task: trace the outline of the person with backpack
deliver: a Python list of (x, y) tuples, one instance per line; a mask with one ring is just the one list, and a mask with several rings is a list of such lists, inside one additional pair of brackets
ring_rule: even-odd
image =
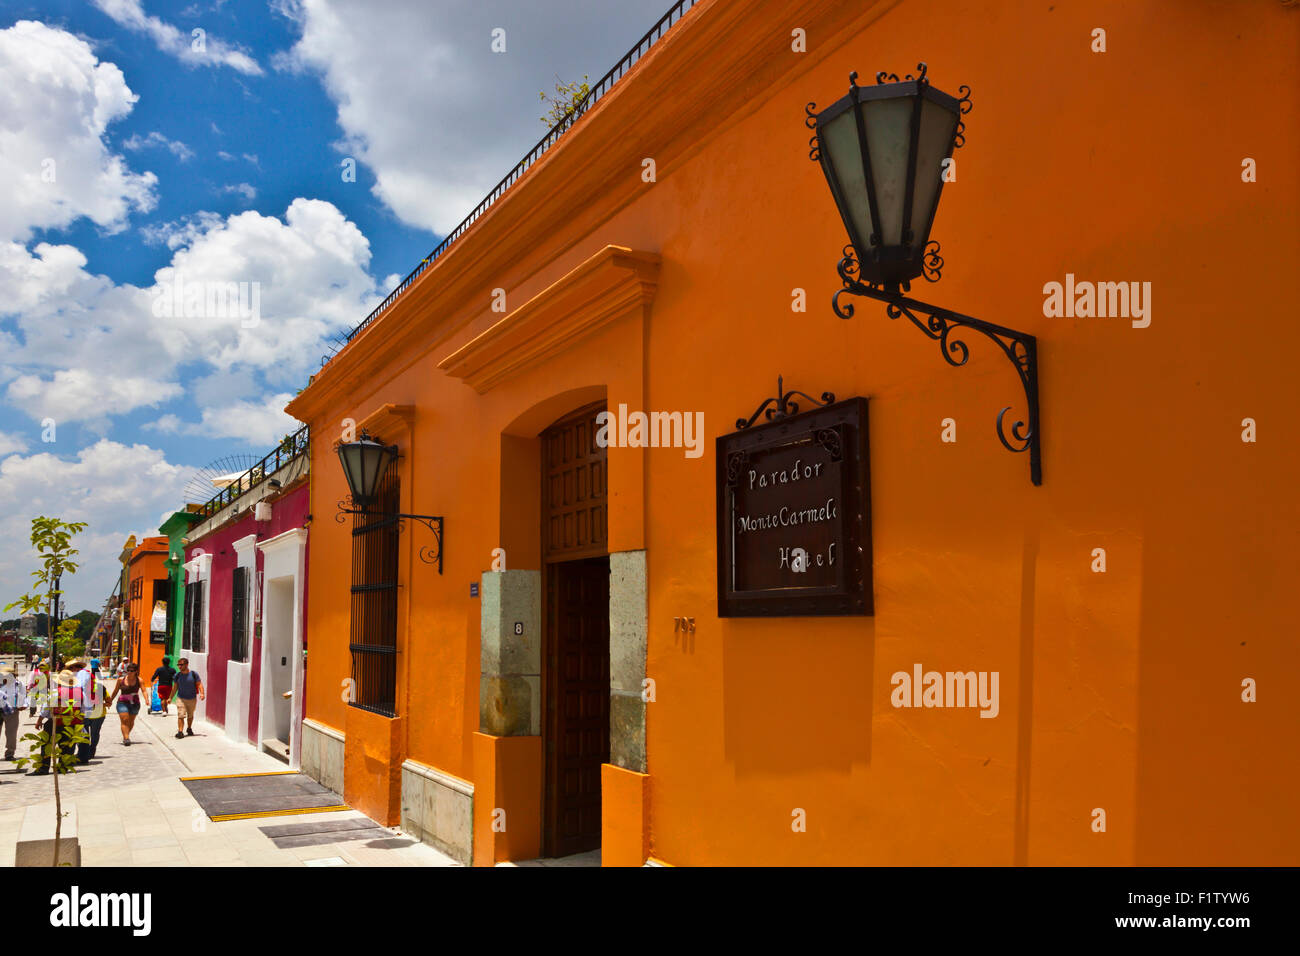
[(190, 670), (187, 657), (178, 660), (179, 671), (176, 675), (176, 699), (178, 706), (178, 730), (175, 736), (179, 739), (187, 735), (194, 736), (192, 725), (197, 704), (196, 699), (206, 699), (205, 691), (199, 674)]
[(177, 671), (170, 666), (170, 658), (164, 656), (160, 667), (155, 670), (152, 680), (153, 688), (157, 693), (161, 705), (163, 717), (168, 715), (168, 704), (172, 694), (173, 686)]
[[(58, 673), (46, 697), (46, 704), (36, 723), (36, 730), (40, 732), (46, 720), (50, 722), (50, 732), (53, 743), (53, 756), (45, 756), (41, 766), (31, 774), (48, 774), (54, 767), (54, 761), (63, 748), (62, 732), (65, 727), (75, 727), (83, 725), (84, 719), (81, 689), (77, 686), (74, 671), (65, 669)], [(77, 744), (78, 764), (88, 763), (89, 744)], [(66, 710), (71, 706), (71, 711)]]
[(75, 670), (77, 683), (82, 690), (85, 721), (90, 740), (88, 751), (90, 759), (96, 755), (102, 725), (106, 716), (106, 711), (99, 658), (93, 658), (88, 667), (79, 659), (69, 663), (69, 669)]

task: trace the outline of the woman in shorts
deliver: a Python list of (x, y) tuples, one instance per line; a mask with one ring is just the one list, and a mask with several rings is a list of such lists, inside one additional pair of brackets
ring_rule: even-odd
[(134, 663), (128, 663), (123, 677), (119, 679), (113, 691), (108, 698), (107, 704), (112, 705), (116, 697), (116, 711), (119, 715), (124, 747), (131, 745), (130, 734), (140, 710), (143, 687), (139, 677), (138, 666)]

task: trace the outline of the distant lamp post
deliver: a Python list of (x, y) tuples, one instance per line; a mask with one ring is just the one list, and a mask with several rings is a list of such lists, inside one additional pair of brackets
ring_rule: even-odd
[(929, 238), (953, 150), (964, 145), (964, 115), (971, 110), (970, 87), (960, 86), (960, 99), (931, 86), (923, 62), (916, 77), (877, 73), (875, 86), (858, 87), (856, 73), (851, 73), (849, 94), (819, 113), (812, 102), (806, 106), (805, 126), (813, 130), (809, 157), (819, 163), (849, 237), (837, 269), (843, 287), (833, 295), (832, 308), (842, 319), (852, 318), (855, 306), (840, 299), (845, 293), (884, 301), (891, 320), (903, 315), (940, 346), (942, 356), (951, 366), (964, 366), (969, 356), (965, 342), (951, 335), (956, 327), (974, 328), (996, 342), (1017, 369), (1025, 392), (1027, 416), (1003, 430), (1007, 406), (997, 415), (996, 436), (1010, 452), (1029, 452), (1032, 483), (1041, 485), (1041, 466), (1036, 337), (910, 298), (910, 281), (920, 276), (933, 283), (939, 280), (943, 263), (938, 242)]
[(398, 448), (373, 440), (364, 430), (356, 441), (338, 444), (337, 450), (349, 489), (351, 499), (339, 503), (335, 521), (342, 522), (345, 515), (363, 515), (378, 521), (394, 519), (401, 531), (407, 519), (419, 522), (433, 533), (436, 544), (434, 548), (420, 547), (419, 556), (425, 563), (436, 564), (440, 575), (443, 569), (442, 552), (443, 520), (441, 516), (418, 515), (396, 512), (380, 512), (371, 507), (377, 500), (380, 481), (390, 465), (398, 456)]

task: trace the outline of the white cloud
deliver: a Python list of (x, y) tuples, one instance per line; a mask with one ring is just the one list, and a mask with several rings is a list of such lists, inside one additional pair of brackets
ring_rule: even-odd
[[(274, 388), (302, 382), (319, 364), (327, 336), (352, 325), (379, 301), (380, 293), (367, 272), (371, 247), (359, 228), (327, 201), (295, 199), (280, 218), (247, 211), (224, 218), (202, 214), (172, 228), (164, 241), (174, 250), (171, 263), (156, 272), (152, 288), (121, 285), (87, 272), (85, 256), (71, 246), (40, 243), (30, 253), (19, 243), (0, 244), (0, 315), (12, 314), (24, 340), (5, 349), (9, 400), (35, 417), (52, 416), (58, 421), (87, 420), (102, 428), (106, 418), (179, 395), (175, 379), (181, 363), (198, 362), (220, 372), (244, 368), (259, 371)], [(175, 288), (220, 287), (243, 282), (251, 305), (256, 291), (257, 322), (247, 323), (238, 315), (156, 315), (159, 296)], [(264, 391), (253, 385), (238, 397), (247, 401)]]
[(174, 221), (145, 224), (139, 231), (143, 241), (150, 245), (164, 245), (173, 250), (192, 243), (210, 229), (220, 227), (223, 220), (219, 213), (208, 211), (201, 211)]
[(275, 446), (285, 435), (295, 432), (303, 424), (284, 412), (284, 406), (294, 397), (289, 393), (278, 393), (256, 401), (239, 400), (219, 407), (211, 407), (203, 409), (201, 422), (176, 426), (182, 433), (208, 436), (212, 438), (229, 438), (241, 440), (255, 448)]
[(51, 418), (57, 423), (72, 421), (85, 421), (101, 432), (106, 430), (108, 409), (115, 414), (123, 414), (143, 406), (152, 406), (180, 396), (184, 390), (177, 384), (149, 378), (116, 375), (110, 366), (99, 370), (77, 368), (57, 370), (49, 380), (32, 374), (19, 375), (8, 386), (5, 397), (9, 403), (25, 411), (35, 420)]
[(0, 432), (0, 457), (5, 456), (17, 451), (25, 451), (27, 447), (27, 441), (19, 435), (10, 433)]
[(141, 428), (146, 431), (154, 431), (166, 434), (179, 434), (185, 425), (178, 416), (168, 412), (152, 423), (144, 423)]
[(31, 21), (20, 21), (0, 33), (0, 179), (6, 186), (4, 202), (0, 203), (0, 240), (25, 240), (38, 228), (61, 228), (84, 216), (110, 232), (122, 229), (131, 210), (149, 211), (155, 206), (155, 174), (131, 172), (122, 157), (111, 152), (102, 138), (108, 125), (130, 113), (137, 99), (116, 64), (98, 61), (87, 42), (64, 31)]
[[(336, 105), (345, 137), (341, 149), (369, 166), (377, 177), (374, 193), (404, 221), (444, 235), (462, 219), (545, 132), (537, 93), (554, 90), (556, 75), (568, 82), (589, 73), (593, 82), (618, 60), (662, 14), (666, 0), (548, 0), (547, 4), (492, 0), (431, 6), (416, 0), (373, 0), (362, 9), (343, 0), (279, 0), (273, 7), (293, 21), (301, 36), (289, 55), (274, 59), (276, 68), (318, 72)], [(506, 30), (506, 53), (492, 53), (492, 29)], [(395, 79), (394, 64), (400, 64), (400, 83)]]
[(243, 197), (246, 201), (251, 202), (256, 198), (257, 192), (255, 187), (247, 183), (236, 183), (238, 184), (228, 185), (223, 188), (223, 192), (230, 193), (237, 193)]
[(0, 604), (7, 603), (30, 588), (30, 571), (36, 567), (36, 556), (28, 548), (31, 518), (38, 515), (56, 516), (66, 521), (88, 521), (90, 527), (74, 539), (82, 566), (65, 584), (70, 610), (99, 609), (113, 587), (114, 575), (121, 570), (116, 558), (130, 533), (156, 534), (158, 515), (175, 510), (183, 497), (182, 489), (194, 469), (169, 463), (161, 451), (142, 444), (126, 445), (104, 439), (82, 449), (71, 459), (46, 451), (30, 455), (12, 454), (0, 461), (0, 501), (16, 503), (0, 512), (0, 538), (11, 545), (0, 550)]
[[(211, 439), (227, 438), (239, 440), (253, 449), (268, 449), (286, 435), (295, 431), (303, 425), (282, 410), (293, 397), (288, 391), (255, 398), (231, 398), (230, 392), (223, 398), (214, 400), (203, 408), (200, 422), (186, 422), (173, 413), (164, 414), (155, 421), (142, 426), (145, 430), (166, 434), (202, 436)], [(234, 379), (244, 377), (237, 374)]]
[(241, 48), (224, 42), (205, 33), (196, 38), (192, 32), (185, 32), (155, 16), (149, 16), (144, 13), (140, 0), (94, 0), (96, 6), (122, 27), (148, 35), (162, 52), (174, 57), (189, 66), (227, 66), (246, 75), (259, 75), (263, 72), (257, 61)]
[(180, 160), (184, 162), (193, 158), (195, 154), (191, 149), (182, 142), (170, 139), (158, 131), (153, 131), (143, 138), (136, 133), (122, 143), (123, 147), (132, 151), (138, 151), (145, 148), (153, 147), (164, 148), (170, 151)]

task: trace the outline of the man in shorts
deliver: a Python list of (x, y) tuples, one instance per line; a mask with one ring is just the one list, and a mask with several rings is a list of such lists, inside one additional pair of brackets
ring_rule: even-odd
[(172, 694), (173, 684), (177, 671), (170, 666), (170, 657), (163, 656), (161, 667), (156, 669), (152, 677), (152, 683), (158, 694), (163, 716), (167, 716), (169, 700)]
[(198, 700), (204, 700), (206, 696), (199, 673), (189, 670), (187, 657), (178, 660), (179, 671), (175, 674), (176, 701), (178, 706), (178, 730), (175, 736), (179, 739), (185, 736), (193, 736), (192, 724)]

